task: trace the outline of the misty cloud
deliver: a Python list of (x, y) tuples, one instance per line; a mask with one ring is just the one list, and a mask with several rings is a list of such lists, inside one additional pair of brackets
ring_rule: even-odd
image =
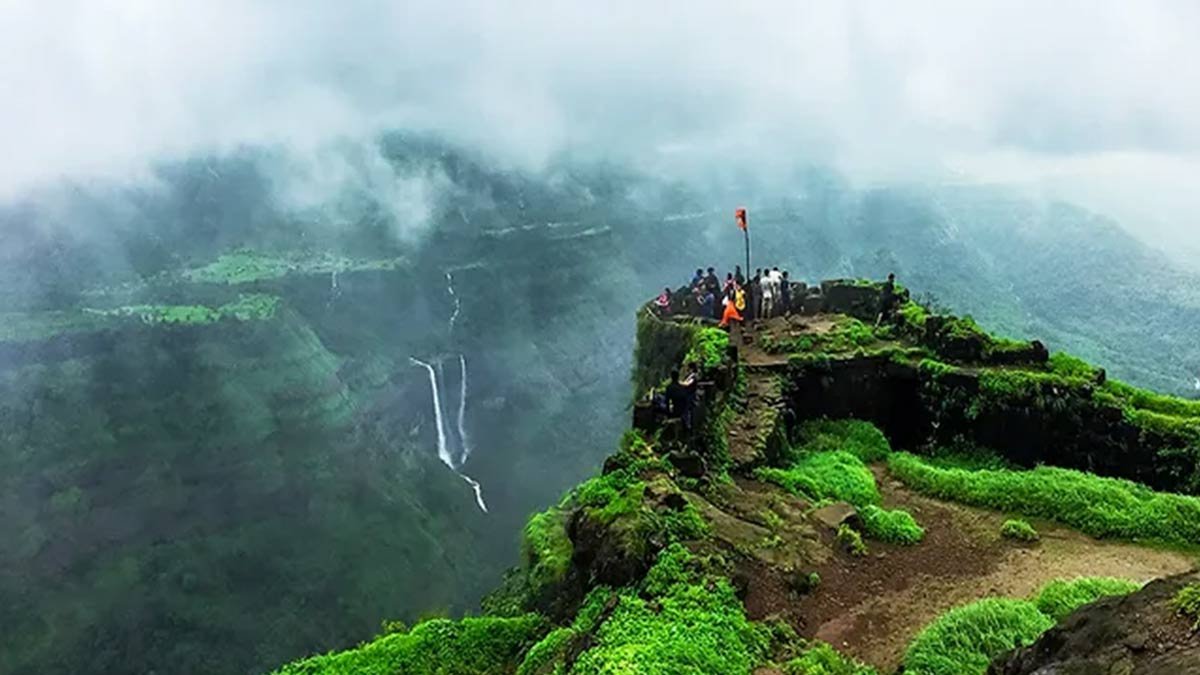
[(451, 181), (439, 170), (432, 167), (400, 167), (383, 156), (379, 142), (342, 140), (303, 150), (281, 149), (258, 161), (257, 168), (271, 182), (271, 198), (280, 211), (309, 223), (334, 229), (351, 226), (366, 217), (381, 220), (396, 240), (412, 243), (429, 228), (440, 196), (451, 187)]
[[(1180, 219), (1200, 203), (1176, 193), (1176, 167), (1195, 168), (1200, 150), (1200, 91), (1188, 69), (1199, 60), (1200, 7), (1188, 2), (801, 3), (706, 3), (382, 2), (354, 0), (339, 3), (218, 0), (196, 3), (5, 0), (0, 16), (0, 141), (8, 156), (0, 168), (0, 199), (62, 177), (99, 176), (137, 180), (150, 162), (232, 150), (248, 144), (275, 145), (307, 157), (320, 156), (335, 139), (368, 139), (388, 128), (432, 130), (519, 166), (537, 167), (560, 153), (623, 160), (666, 171), (732, 164), (768, 170), (799, 160), (828, 163), (862, 180), (937, 179), (998, 180), (1023, 165), (1023, 180), (1071, 197), (1107, 193), (1106, 206), (1136, 216), (1145, 192), (1114, 196), (1096, 188), (1095, 173), (1135, 175), (1149, 165), (1170, 176), (1154, 201), (1184, 204), (1166, 217), (1181, 232)], [(403, 179), (393, 187), (397, 205), (419, 197)], [(368, 164), (360, 164), (361, 178), (378, 181)]]

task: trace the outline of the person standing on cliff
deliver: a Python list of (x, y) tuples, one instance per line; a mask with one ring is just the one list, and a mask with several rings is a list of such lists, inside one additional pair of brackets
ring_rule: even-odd
[(680, 418), (684, 429), (690, 431), (692, 426), (692, 414), (695, 397), (694, 392), (696, 385), (694, 377), (689, 376), (687, 383), (680, 382), (680, 373), (679, 369), (672, 369), (671, 374), (671, 383), (667, 386), (665, 393), (668, 403), (670, 416)]
[(696, 297), (699, 308), (699, 317), (715, 318), (715, 311), (714, 307), (715, 301), (715, 296), (702, 286), (696, 289)]
[(766, 272), (761, 279), (762, 296), (761, 315), (763, 319), (771, 319), (775, 314), (776, 305), (779, 299), (779, 289), (777, 279), (777, 270), (773, 269)]
[(889, 273), (887, 280), (881, 285), (879, 304), (880, 305), (879, 314), (875, 323), (877, 328), (885, 319), (890, 321), (894, 313), (896, 300), (895, 285), (895, 273)]
[(760, 268), (755, 270), (755, 274), (750, 283), (750, 313), (752, 319), (761, 318), (762, 286), (762, 270)]
[(721, 327), (727, 327), (732, 322), (740, 323), (744, 319), (738, 310), (737, 303), (740, 290), (731, 286), (725, 295), (723, 315), (720, 324)]
[(710, 293), (715, 297), (721, 292), (721, 285), (713, 267), (709, 267), (703, 282), (704, 288), (706, 292)]
[(738, 287), (744, 287), (746, 283), (746, 280), (741, 269), (740, 265), (735, 265), (734, 279), (736, 282)]
[(780, 292), (783, 314), (790, 314), (791, 310), (791, 283), (789, 279), (788, 271), (784, 270), (781, 275)]

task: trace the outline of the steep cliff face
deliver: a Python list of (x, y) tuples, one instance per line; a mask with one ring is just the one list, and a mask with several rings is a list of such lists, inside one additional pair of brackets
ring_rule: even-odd
[[(329, 284), (328, 276), (299, 275), (275, 285), (280, 297), (249, 293), (244, 286), (172, 288), (192, 304), (144, 304), (9, 317), (0, 351), (0, 431), (3, 435), (3, 576), (0, 581), (7, 631), (3, 657), (6, 672), (122, 672), (171, 666), (216, 673), (252, 670), (301, 651), (344, 644), (374, 627), (399, 606), (463, 608), (483, 585), (487, 570), (474, 564), (484, 523), (460, 480), (396, 428), (422, 417), (397, 410), (405, 396), (420, 400), (419, 383), (407, 383), (399, 354), (364, 353), (330, 331), (325, 342), (320, 325), (295, 308), (320, 305), (305, 301), (305, 284)], [(348, 272), (343, 294), (387, 282), (376, 272)], [(297, 608), (338, 605), (345, 609), (315, 618)]]
[[(1046, 429), (1098, 423), (1095, 417), (1066, 415), (1077, 408), (1116, 409), (1127, 428), (1099, 426), (1082, 430), (1115, 443), (1140, 443), (1124, 450), (1125, 464), (1097, 462), (1089, 469), (1115, 476), (1145, 476), (1191, 490), (1191, 474), (1174, 468), (1195, 465), (1195, 429), (1200, 413), (1191, 403), (1105, 382), (1100, 371), (1031, 343), (994, 338), (967, 320), (933, 314), (911, 301), (879, 328), (865, 323), (880, 289), (864, 282), (829, 282), (797, 301), (800, 312), (727, 333), (691, 316), (656, 317), (648, 306), (640, 310), (634, 359), (634, 425), (598, 475), (575, 487), (555, 506), (531, 518), (523, 531), (522, 562), (484, 602), (485, 617), (457, 622), (437, 620), (385, 635), (355, 650), (318, 656), (282, 667), (280, 673), (390, 672), (517, 673), (675, 672), (683, 665), (698, 672), (868, 675), (897, 669), (922, 675), (979, 673), (1004, 650), (1031, 643), (1063, 616), (1101, 597), (1129, 593), (1151, 577), (1187, 570), (1196, 561), (1184, 553), (1134, 544), (1145, 539), (1180, 547), (1200, 542), (1200, 497), (1158, 492), (1132, 482), (1059, 467), (1021, 468), (1020, 444), (985, 446), (1000, 436), (969, 434), (975, 420), (987, 429), (989, 414), (1010, 419), (1035, 448)], [(681, 419), (664, 416), (642, 394), (662, 386), (667, 371), (692, 363), (700, 369), (703, 385), (688, 429)], [(1010, 513), (1032, 517), (1047, 539), (1009, 540)], [(1081, 454), (1046, 451), (1037, 461), (1079, 466)], [(1030, 415), (1047, 425), (1022, 428)], [(1105, 574), (1123, 578), (1074, 579)]]
[[(551, 225), (465, 236), (417, 264), (398, 258), (374, 260), (299, 253), (230, 252), (198, 267), (83, 293), (84, 306), (9, 315), (0, 349), (0, 433), (4, 433), (4, 525), (5, 597), (30, 615), (12, 626), (18, 636), (4, 657), (19, 671), (129, 670), (157, 665), (215, 672), (245, 672), (301, 654), (345, 645), (373, 632), (382, 618), (410, 618), (431, 608), (458, 613), (472, 607), (517, 551), (513, 536), (528, 512), (558, 497), (563, 483), (586, 475), (614, 440), (629, 387), (622, 373), (597, 380), (595, 374), (628, 359), (622, 322), (633, 280), (606, 228)], [(439, 458), (439, 436), (449, 436), (455, 468), (479, 482), (483, 514), (469, 485)], [(596, 252), (610, 254), (612, 265), (596, 265)], [(53, 625), (57, 639), (38, 640)], [(615, 337), (590, 347), (599, 333)], [(98, 661), (90, 645), (105, 643)]]

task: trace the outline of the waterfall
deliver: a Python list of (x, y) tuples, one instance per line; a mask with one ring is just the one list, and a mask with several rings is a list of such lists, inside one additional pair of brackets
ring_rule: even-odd
[[(435, 360), (436, 370), (434, 365), (410, 356), (410, 361), (415, 365), (425, 368), (429, 375), (437, 432), (438, 454), (440, 460), (473, 489), (476, 503), (482, 512), (487, 513), (488, 509), (482, 495), (482, 489), (480, 483), (460, 471), (471, 453), (471, 449), (466, 428), (466, 405), (468, 390), (465, 356), (460, 353), (458, 357), (460, 368), (460, 385), (456, 428), (458, 443), (458, 457), (456, 462), (450, 446), (442, 408), (442, 389), (441, 384), (445, 379), (442, 359)], [(461, 305), (453, 286), (453, 278), (450, 272), (446, 272), (447, 289), (454, 302), (454, 308), (449, 321), (449, 333), (453, 332), (454, 324), (460, 313)]]
[(447, 281), (447, 288), (454, 304), (453, 310), (449, 322), (449, 333), (453, 333), (454, 326), (461, 309), (461, 302), (454, 289), (453, 282), (453, 276), (448, 270), (445, 274)]
[[(467, 372), (464, 355), (459, 354), (460, 368), (460, 396), (457, 420), (457, 427), (460, 443), (460, 454), (459, 465), (462, 466), (470, 455), (471, 450), (467, 433), (465, 427), (465, 418), (467, 394)], [(478, 491), (478, 484), (475, 489)]]
[(472, 487), (478, 507), (480, 508), (483, 513), (488, 513), (487, 507), (482, 497), (481, 486), (478, 482), (466, 475), (460, 473), (459, 476)]
[[(433, 365), (410, 356), (410, 361), (415, 365), (425, 368), (429, 375), (437, 432), (438, 457), (441, 461), (473, 489), (476, 503), (482, 512), (487, 513), (488, 509), (482, 495), (481, 485), (474, 479), (460, 471), (463, 463), (469, 453), (464, 426), (466, 384), (462, 384), (460, 388), (463, 397), (460, 401), (458, 423), (459, 438), (462, 448), (460, 452), (460, 461), (456, 463), (448, 446), (448, 441), (441, 403), (441, 389), (438, 374), (443, 370), (439, 361), (436, 371)], [(460, 362), (465, 377), (465, 358), (460, 355)]]
[(414, 357), (410, 357), (410, 361), (415, 365), (421, 366), (428, 371), (434, 408), (437, 431), (438, 458), (451, 469), (456, 470), (452, 457), (447, 446), (447, 439), (444, 426), (437, 376), (432, 365), (419, 360)]
[(341, 291), (338, 278), (338, 271), (336, 268), (331, 271), (329, 297), (327, 303), (327, 309), (332, 308), (333, 304), (341, 297)]

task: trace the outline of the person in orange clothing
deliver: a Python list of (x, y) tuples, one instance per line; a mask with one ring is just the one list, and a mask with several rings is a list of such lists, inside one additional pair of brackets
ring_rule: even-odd
[(719, 325), (724, 328), (729, 325), (731, 321), (742, 322), (743, 318), (738, 309), (738, 300), (740, 295), (743, 308), (745, 303), (743, 291), (735, 285), (726, 295), (724, 303), (724, 313), (721, 321)]

